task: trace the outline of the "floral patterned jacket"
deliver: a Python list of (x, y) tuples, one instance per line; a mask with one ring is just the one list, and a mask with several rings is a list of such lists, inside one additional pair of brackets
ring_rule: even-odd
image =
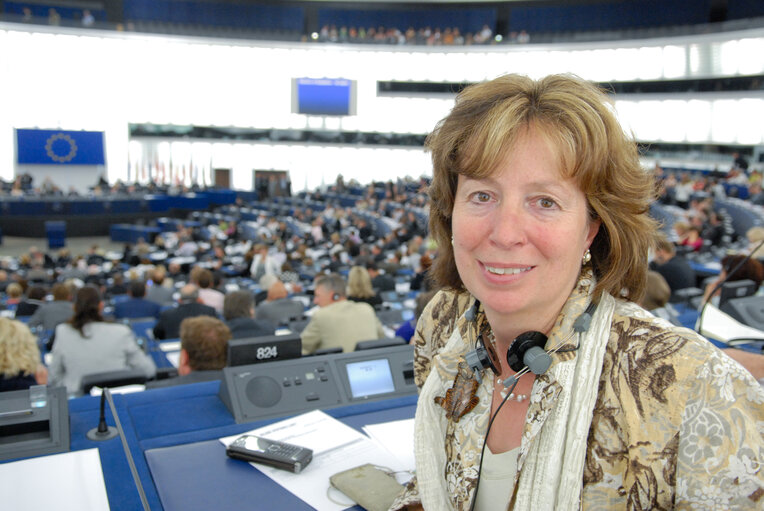
[[(746, 510), (764, 509), (764, 391), (746, 370), (692, 330), (676, 327), (650, 314), (633, 303), (617, 300), (606, 349), (596, 402), (588, 437), (581, 497), (581, 510)], [(460, 367), (458, 358), (439, 355), (456, 328), (463, 342), (463, 354), (472, 348), (474, 322), (465, 320), (463, 313), (475, 300), (468, 294), (440, 290), (421, 314), (414, 337), (416, 382), (420, 390), (432, 369), (440, 372), (444, 383), (437, 395), (420, 395), (419, 404), (445, 394)], [(476, 395), (481, 401), (457, 423), (443, 416), (447, 425), (444, 482), (453, 509), (469, 510), (475, 487), (480, 456), (489, 417), (491, 378), (485, 378)], [(560, 386), (546, 375), (537, 377), (526, 421), (518, 467), (519, 472), (537, 431), (542, 428), (546, 408), (552, 407)], [(390, 509), (400, 509), (419, 502), (418, 482), (414, 477)], [(576, 356), (573, 351), (553, 358)]]

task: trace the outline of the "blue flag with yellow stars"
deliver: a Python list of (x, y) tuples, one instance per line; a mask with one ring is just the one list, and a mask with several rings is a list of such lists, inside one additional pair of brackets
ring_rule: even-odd
[(17, 156), (18, 164), (69, 165), (105, 165), (104, 146), (104, 132), (49, 130), (27, 129), (17, 129)]

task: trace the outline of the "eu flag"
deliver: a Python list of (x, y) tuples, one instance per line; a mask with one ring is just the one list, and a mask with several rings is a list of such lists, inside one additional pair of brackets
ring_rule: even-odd
[(25, 129), (16, 129), (17, 145), (17, 156), (18, 164), (69, 165), (105, 165), (104, 146), (104, 132), (49, 130)]

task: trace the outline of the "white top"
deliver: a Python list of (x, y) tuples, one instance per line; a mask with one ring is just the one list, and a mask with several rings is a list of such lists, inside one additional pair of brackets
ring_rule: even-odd
[(514, 481), (517, 470), (517, 463), (520, 451), (520, 446), (504, 453), (494, 454), (487, 447), (484, 454), (475, 506), (475, 511), (491, 511), (507, 509), (514, 487)]

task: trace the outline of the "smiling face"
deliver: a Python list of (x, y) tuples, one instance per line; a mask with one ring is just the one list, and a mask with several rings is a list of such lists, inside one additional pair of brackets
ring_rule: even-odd
[(529, 129), (517, 142), (489, 177), (481, 178), (459, 176), (452, 215), (453, 249), (459, 275), (466, 288), (481, 302), (492, 325), (501, 322), (526, 330), (530, 329), (548, 332), (577, 281), (583, 256), (598, 231), (599, 221), (590, 220), (585, 195), (572, 180), (563, 178), (557, 152), (537, 130)]

